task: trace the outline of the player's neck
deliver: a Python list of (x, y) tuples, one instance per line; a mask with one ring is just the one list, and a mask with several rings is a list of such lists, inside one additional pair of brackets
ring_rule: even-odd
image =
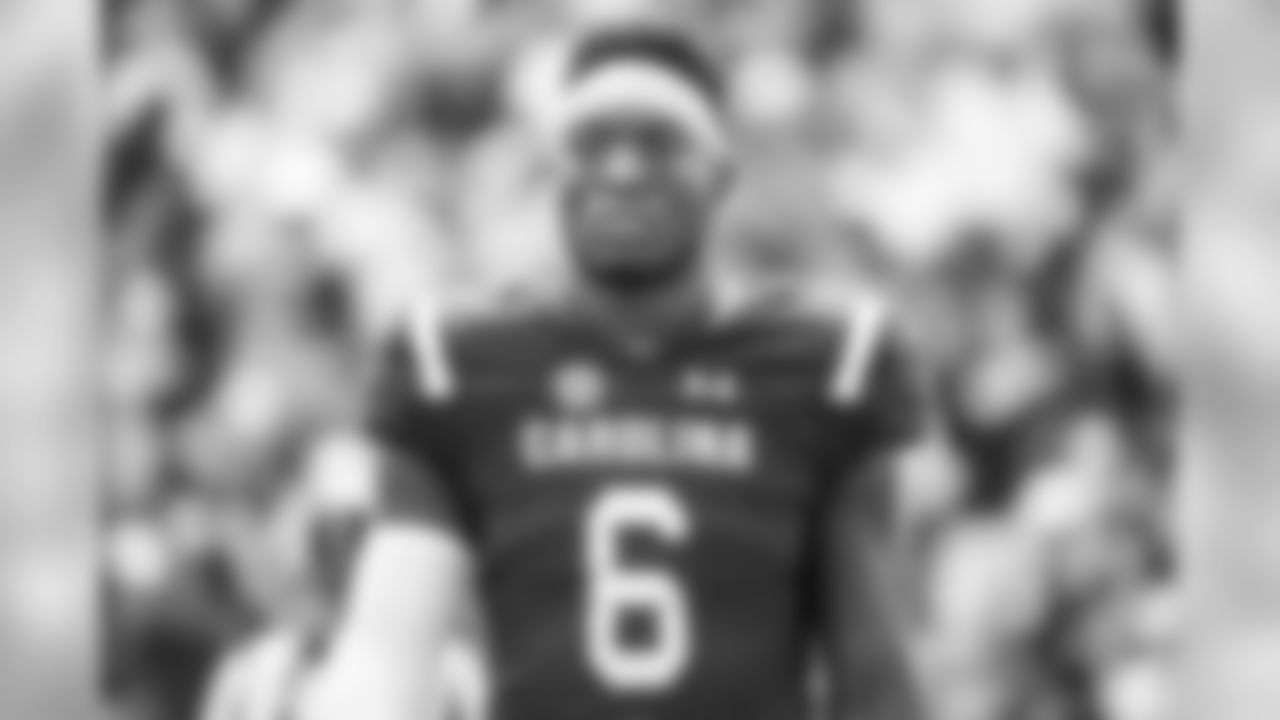
[(658, 345), (675, 330), (703, 316), (710, 308), (709, 290), (700, 275), (694, 273), (684, 278), (643, 291), (627, 292), (589, 284), (584, 285), (583, 290), (589, 302), (584, 303), (600, 322), (615, 332), (623, 339), (641, 349)]

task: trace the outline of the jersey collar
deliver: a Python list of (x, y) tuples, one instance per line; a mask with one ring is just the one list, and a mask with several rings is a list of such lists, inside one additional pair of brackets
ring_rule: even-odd
[(627, 309), (605, 307), (598, 296), (585, 291), (568, 294), (562, 301), (565, 317), (570, 319), (573, 325), (589, 335), (594, 343), (604, 346), (607, 352), (617, 355), (628, 362), (650, 363), (682, 354), (692, 345), (704, 339), (708, 331), (717, 325), (722, 316), (710, 287), (701, 284), (692, 291), (691, 296), (664, 310), (662, 316), (647, 320), (647, 326), (634, 319), (626, 318)]

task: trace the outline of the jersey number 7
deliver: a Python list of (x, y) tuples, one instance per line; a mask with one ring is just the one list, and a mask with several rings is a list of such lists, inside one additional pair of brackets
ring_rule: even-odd
[[(628, 692), (654, 692), (666, 689), (679, 679), (689, 663), (692, 652), (689, 602), (676, 576), (661, 569), (628, 565), (623, 554), (629, 538), (648, 537), (672, 546), (686, 543), (691, 531), (688, 511), (675, 494), (658, 484), (635, 483), (607, 488), (588, 505), (585, 516), (586, 652), (589, 666), (600, 681), (613, 690)], [(627, 636), (629, 622), (643, 622), (648, 631), (643, 643)]]

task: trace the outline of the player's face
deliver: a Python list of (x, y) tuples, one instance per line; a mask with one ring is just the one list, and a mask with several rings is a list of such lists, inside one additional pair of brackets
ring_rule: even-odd
[(709, 220), (727, 183), (727, 167), (719, 156), (702, 148), (676, 123), (655, 115), (627, 111), (596, 117), (581, 124), (570, 138), (568, 170), (563, 201), (570, 250), (581, 271), (592, 280), (618, 290), (646, 290), (683, 277), (697, 264)]

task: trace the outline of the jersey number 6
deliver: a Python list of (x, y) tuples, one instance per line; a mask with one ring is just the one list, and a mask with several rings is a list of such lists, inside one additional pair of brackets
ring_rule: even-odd
[[(678, 581), (670, 572), (626, 564), (624, 553), (629, 538), (648, 537), (670, 545), (685, 543), (690, 533), (689, 514), (674, 494), (659, 485), (637, 484), (606, 489), (588, 506), (586, 515), (585, 562), (587, 593), (585, 634), (589, 664), (599, 679), (613, 690), (628, 692), (662, 691), (679, 679), (691, 657), (689, 605)], [(644, 639), (627, 637), (630, 623), (641, 624), (645, 630)]]

